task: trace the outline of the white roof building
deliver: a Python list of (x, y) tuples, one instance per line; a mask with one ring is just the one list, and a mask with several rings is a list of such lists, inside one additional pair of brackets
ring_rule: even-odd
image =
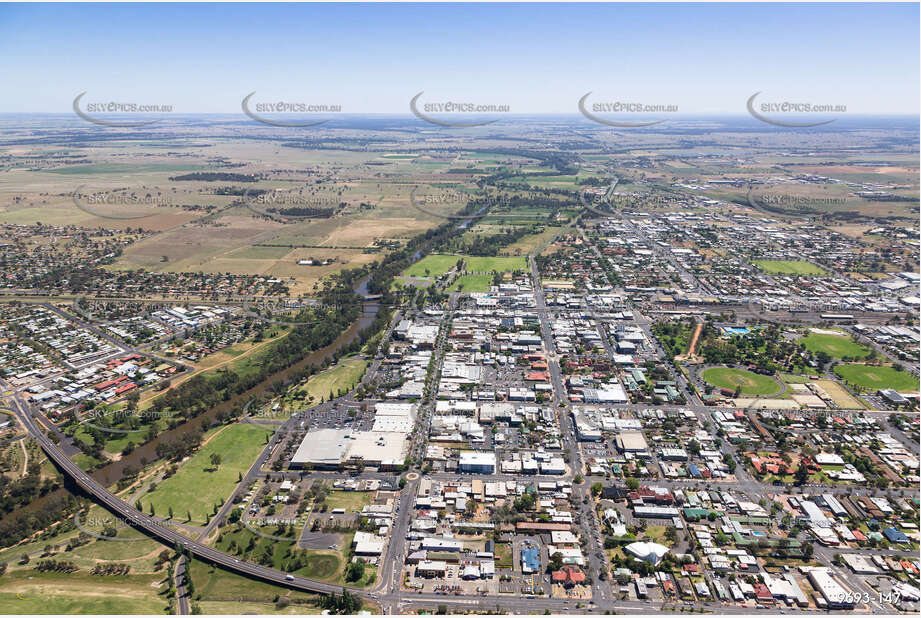
[(658, 564), (669, 550), (669, 548), (661, 544), (650, 542), (635, 542), (625, 546), (625, 550), (640, 560), (642, 560), (654, 565)]

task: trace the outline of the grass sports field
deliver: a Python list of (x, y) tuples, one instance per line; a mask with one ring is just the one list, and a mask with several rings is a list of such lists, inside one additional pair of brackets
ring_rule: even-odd
[(823, 275), (827, 273), (822, 269), (809, 262), (794, 260), (756, 260), (752, 262), (768, 274), (810, 275)]
[(403, 271), (402, 275), (412, 277), (424, 277), (428, 276), (435, 277), (442, 275), (454, 268), (460, 259), (464, 259), (464, 272), (473, 273), (510, 272), (527, 269), (527, 260), (523, 257), (512, 257), (508, 256), (490, 257), (437, 254), (433, 254), (425, 257)]
[(835, 366), (834, 373), (847, 382), (863, 388), (878, 389), (890, 388), (900, 392), (917, 392), (919, 388), (919, 382), (917, 378), (907, 371), (897, 371), (890, 367), (879, 367), (860, 364), (845, 364)]
[(741, 386), (741, 393), (745, 395), (769, 395), (775, 393), (779, 390), (778, 384), (770, 377), (753, 373), (745, 370), (716, 367), (705, 369), (700, 376), (708, 383), (716, 387), (735, 390), (737, 386)]
[(488, 257), (462, 256), (465, 261), (464, 271), (471, 273), (510, 272), (527, 269), (527, 260), (523, 257)]
[(847, 357), (856, 358), (864, 358), (871, 352), (868, 348), (854, 341), (847, 335), (838, 335), (818, 333), (812, 332), (798, 341), (804, 344), (808, 350), (814, 354), (823, 351), (833, 358), (843, 358)]
[(459, 256), (453, 255), (432, 254), (426, 256), (406, 269), (402, 274), (405, 276), (417, 277), (434, 276), (439, 276), (446, 273), (456, 266)]
[(458, 277), (447, 290), (449, 292), (488, 292), (493, 279), (492, 274), (471, 274)]
[[(213, 507), (222, 499), (226, 499), (237, 483), (239, 473), (245, 473), (265, 444), (265, 437), (271, 433), (264, 428), (248, 424), (234, 424), (217, 433), (186, 462), (182, 464), (176, 474), (160, 483), (154, 491), (141, 497), (144, 510), (148, 512), (152, 503), (157, 516), (166, 517), (171, 506), (177, 521), (185, 522), (187, 510), (191, 512), (192, 524), (204, 524), (207, 515), (212, 515)], [(223, 459), (216, 471), (210, 461), (210, 455), (217, 452)]]

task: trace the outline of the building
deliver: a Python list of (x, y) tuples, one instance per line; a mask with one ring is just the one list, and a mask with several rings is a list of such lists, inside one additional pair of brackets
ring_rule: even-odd
[(447, 564), (445, 561), (421, 560), (418, 564), (416, 571), (417, 576), (430, 578), (433, 577), (437, 577), (442, 578), (446, 576)]
[(346, 429), (321, 429), (307, 433), (290, 462), (290, 468), (340, 469), (348, 465), (362, 464), (383, 469), (396, 469), (402, 465), (408, 452), (407, 434), (399, 431), (354, 431)]
[(878, 389), (878, 394), (888, 402), (895, 406), (907, 404), (909, 400), (893, 389)]
[(623, 452), (647, 452), (648, 446), (642, 432), (636, 431), (625, 431), (618, 434), (616, 439), (617, 447)]
[(494, 474), (496, 469), (496, 455), (492, 452), (464, 451), (459, 454), (458, 472), (480, 474)]
[(670, 548), (660, 544), (651, 542), (635, 542), (625, 546), (624, 549), (631, 554), (637, 559), (647, 562), (653, 565), (658, 565)]
[(531, 546), (521, 550), (521, 559), (522, 573), (528, 574), (539, 572), (541, 564), (539, 548)]
[(386, 539), (371, 533), (360, 531), (356, 531), (353, 538), (354, 554), (358, 556), (380, 556), (383, 551)]
[(850, 594), (831, 576), (828, 567), (817, 567), (808, 570), (808, 577), (811, 584), (822, 597), (825, 602), (825, 606), (829, 609), (853, 609), (856, 603), (855, 595)]
[(578, 584), (582, 584), (586, 581), (586, 577), (584, 573), (578, 566), (572, 565), (564, 565), (560, 570), (552, 572), (552, 579), (553, 583), (562, 585), (566, 587), (570, 587)]

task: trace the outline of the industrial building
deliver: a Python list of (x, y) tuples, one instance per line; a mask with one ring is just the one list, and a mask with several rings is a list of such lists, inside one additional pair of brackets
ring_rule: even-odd
[(464, 451), (459, 454), (458, 471), (461, 472), (480, 474), (494, 474), (496, 469), (496, 454), (491, 452)]

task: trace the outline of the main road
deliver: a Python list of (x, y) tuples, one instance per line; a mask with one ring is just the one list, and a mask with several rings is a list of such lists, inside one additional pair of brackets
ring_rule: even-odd
[[(36, 425), (27, 407), (14, 395), (11, 399), (12, 406), (26, 429), (39, 443), (50, 459), (79, 486), (114, 514), (122, 518), (125, 525), (143, 530), (168, 546), (178, 547), (196, 557), (240, 574), (283, 586), (307, 592), (330, 594), (342, 592), (343, 586), (296, 576), (241, 560), (176, 532), (134, 508), (113, 494), (87, 474), (64, 454)], [(368, 592), (352, 588), (349, 592), (364, 598), (373, 597)]]

